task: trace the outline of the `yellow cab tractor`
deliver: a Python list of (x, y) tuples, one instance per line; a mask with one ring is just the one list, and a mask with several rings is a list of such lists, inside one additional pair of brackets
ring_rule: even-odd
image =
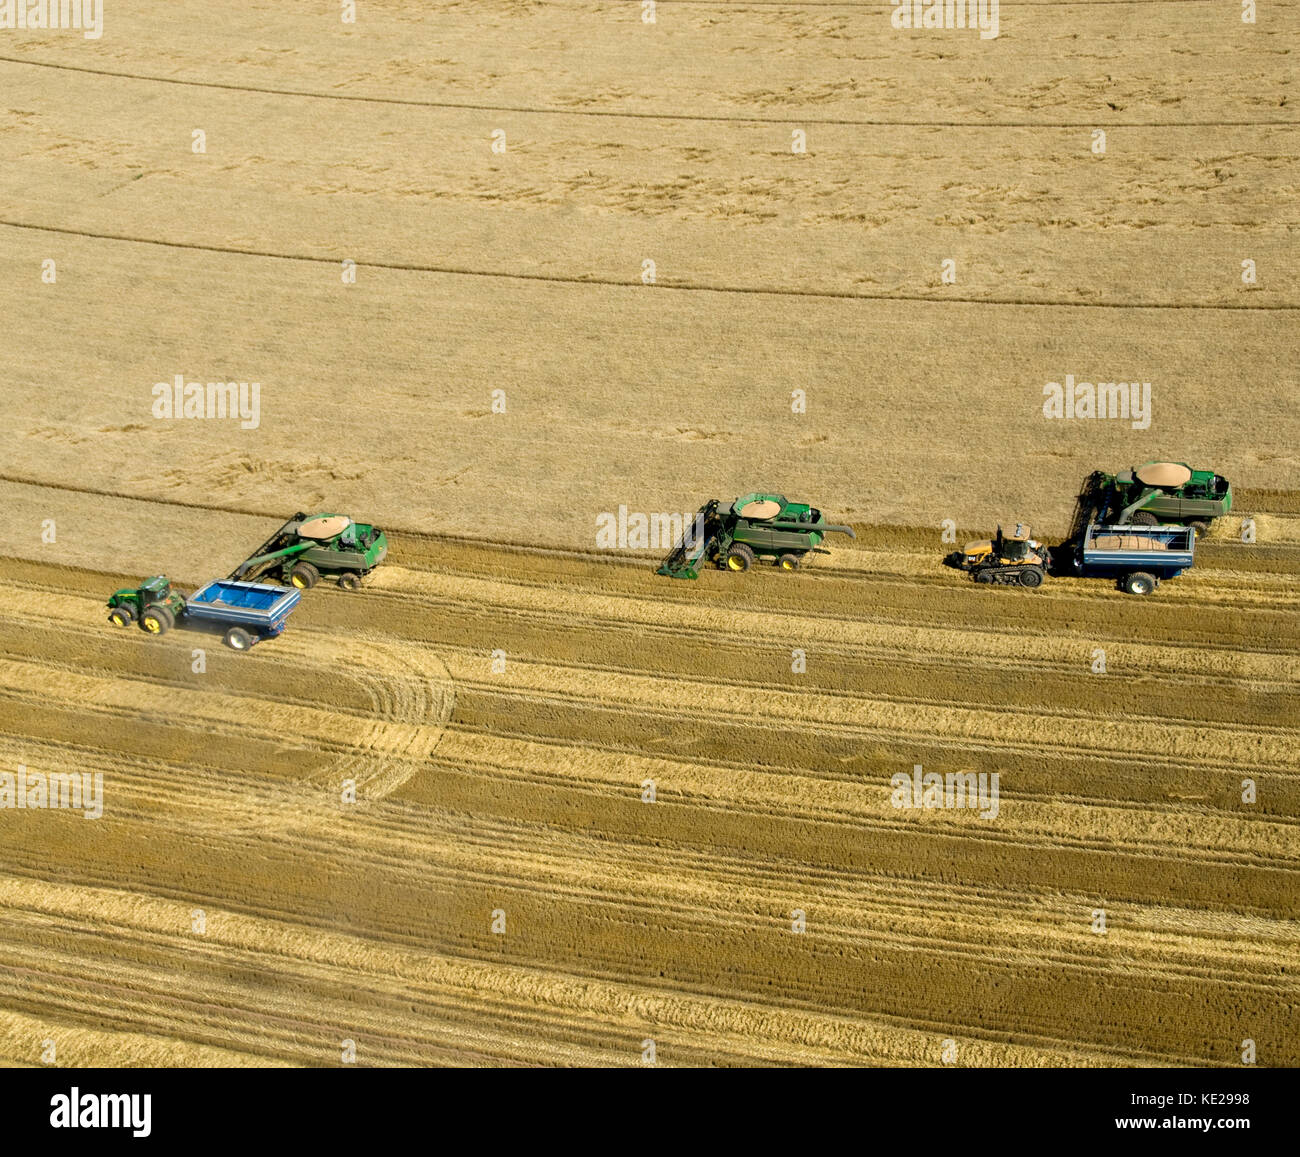
[(1017, 523), (1015, 534), (1006, 536), (999, 525), (996, 536), (992, 539), (968, 543), (961, 555), (960, 568), (970, 572), (976, 582), (1010, 584), (1035, 589), (1042, 584), (1051, 567), (1051, 552), (1047, 547), (1032, 538), (1028, 529)]

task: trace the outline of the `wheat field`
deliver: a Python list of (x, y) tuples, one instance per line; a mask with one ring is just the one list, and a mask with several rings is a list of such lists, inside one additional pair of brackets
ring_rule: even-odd
[[(353, 23), (308, 0), (145, 0), (128, 11), (107, 4), (102, 39), (65, 31), (0, 30), (0, 225), (6, 293), (0, 335), (0, 773), (102, 774), (104, 814), (0, 807), (0, 1063), (84, 1065), (338, 1065), (349, 1041), (358, 1065), (709, 1065), (1224, 1066), (1253, 1041), (1261, 1065), (1300, 1065), (1300, 726), (1300, 388), (1296, 352), (1300, 124), (1289, 106), (1300, 7), (1274, 0), (1248, 25), (1234, 7), (1193, 0), (1003, 4), (996, 39), (965, 30), (893, 30), (888, 3), (659, 0), (653, 11), (623, 0), (364, 0)], [(1141, 600), (1098, 580), (1053, 577), (1038, 591), (980, 587), (941, 563), (951, 546), (1021, 518), (1054, 542), (1066, 531), (1082, 476), (1161, 457), (1216, 469), (1233, 480), (1236, 506), (1198, 547), (1195, 568)], [(239, 655), (185, 629), (155, 639), (104, 621), (110, 592), (161, 572), (187, 591), (229, 570), (296, 510), (345, 512), (388, 531), (391, 555), (359, 593), (324, 584), (306, 593), (284, 636)], [(766, 567), (679, 583), (653, 573), (659, 550), (598, 550), (597, 520), (613, 511), (678, 512), (771, 487), (857, 529), (794, 576)], [(1046, 418), (1043, 389), (1064, 379), (1150, 382), (1150, 422)], [(895, 807), (893, 778), (915, 769), (999, 777), (997, 812)], [(182, 380), (258, 383), (255, 416), (159, 417), (154, 386)]]

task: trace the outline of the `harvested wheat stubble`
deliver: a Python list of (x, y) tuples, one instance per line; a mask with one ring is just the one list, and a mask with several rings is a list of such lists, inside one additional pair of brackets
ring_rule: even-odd
[[(405, 1059), (394, 1048), (404, 1032), (407, 1063), (436, 1061), (444, 1049), (453, 1057), (477, 1046), (498, 1060), (619, 1063), (610, 1039), (654, 1023), (660, 1038), (670, 1040), (668, 1064), (683, 1045), (697, 1056), (724, 1056), (731, 1062), (795, 1061), (806, 1064), (920, 1062), (936, 1060), (936, 1045), (928, 1034), (890, 1023), (843, 1019), (805, 1010), (764, 1010), (742, 1002), (686, 993), (647, 993), (627, 984), (586, 979), (494, 961), (475, 962), (437, 956), (322, 932), (311, 926), (218, 910), (209, 913), (207, 962), (199, 962), (198, 975), (236, 964), (297, 976), (298, 1002), (316, 1015), (324, 1014), (331, 985), (360, 987), (359, 1007), (344, 1016), (363, 1018), (368, 1061), (397, 1063)], [(162, 966), (186, 952), (186, 938), (175, 930), (191, 918), (180, 903), (120, 891), (44, 888), (33, 881), (0, 877), (0, 898), (37, 916), (91, 933), (95, 925), (109, 924), (125, 945), (152, 941), (163, 948)], [(1030, 1047), (962, 1039), (981, 1064), (1041, 1065), (1105, 1063), (1104, 1055), (1058, 1046)], [(522, 1019), (554, 1033), (566, 1028), (575, 1041), (565, 1047), (547, 1046), (544, 1033), (512, 1034), (490, 1026)], [(329, 1063), (319, 1042), (304, 1042), (294, 1050), (300, 1063)], [(254, 1036), (254, 1024), (233, 1022), (226, 1031)], [(158, 994), (169, 981), (162, 967), (150, 979)], [(0, 1056), (6, 1055), (7, 1036), (0, 1034)], [(196, 980), (186, 977), (185, 989), (196, 992)]]
[[(1110, 777), (1106, 801), (1060, 795), (1068, 780), (1039, 779), (1027, 795), (1015, 744), (1031, 741), (1038, 760), (1080, 744), (1137, 756), (1156, 777), (1171, 759), (1223, 759), (1267, 782), (1293, 765), (1295, 730), (1054, 714), (1048, 691), (1017, 712), (825, 693), (815, 663), (799, 688), (764, 688), (762, 718), (737, 704), (735, 684), (605, 668), (575, 669), (518, 629), (530, 614), (645, 629), (674, 615), (698, 635), (701, 653), (748, 634), (787, 654), (791, 638), (826, 647), (968, 652), (986, 681), (1008, 678), (1007, 664), (1070, 663), (1072, 647), (1050, 633), (905, 628), (873, 620), (608, 597), (594, 579), (554, 587), (530, 582), (528, 556), (516, 556), (515, 582), (392, 569), (364, 612), (392, 634), (340, 640), (328, 624), (356, 602), (326, 590), (279, 641), (210, 667), (205, 690), (191, 689), (183, 631), (155, 640), (103, 626), (100, 600), (61, 591), (58, 567), (29, 568), (7, 590), (0, 633), (0, 758), (46, 769), (102, 768), (111, 790), (91, 848), (80, 817), (38, 816), (40, 827), (0, 819), (7, 861), (21, 876), (47, 872), (53, 854), (69, 905), (84, 902), (86, 884), (214, 914), (210, 958), (180, 987), (133, 948), (144, 941), (117, 917), (50, 936), (45, 922), (19, 922), (0, 958), (46, 977), (31, 991), (4, 990), (5, 1005), (46, 1026), (76, 1021), (78, 1000), (106, 1008), (100, 1026), (205, 1042), (257, 1062), (324, 1063), (319, 1029), (345, 1015), (330, 993), (359, 969), (363, 942), (385, 976), (413, 969), (400, 983), (366, 973), (364, 1006), (348, 1013), (374, 1043), (372, 1063), (619, 1063), (622, 1038), (653, 1033), (677, 1063), (882, 1064), (925, 1061), (936, 1037), (917, 1020), (907, 961), (927, 954), (927, 1002), (975, 1064), (1208, 1063), (1245, 1002), (1263, 1022), (1289, 1032), (1291, 929), (1278, 911), (1298, 875), (1289, 819), (1135, 792)], [(843, 741), (889, 750), (948, 736), (956, 769), (982, 744), (1004, 765), (1000, 818), (898, 811), (889, 804), (889, 764), (834, 779), (814, 763), (728, 766), (659, 752), (665, 714), (699, 721), (701, 736), (740, 726), (774, 752)], [(429, 622), (494, 607), (507, 669), (493, 676), (486, 651), (428, 644)], [(272, 776), (280, 728), (308, 720), (314, 741), (350, 747), (301, 777)], [(1194, 653), (1206, 676), (1278, 681), (1290, 668), (1288, 655)], [(955, 997), (978, 971), (1018, 995), (996, 1021), (968, 1017)], [(1189, 679), (1184, 651), (1150, 640), (1115, 642), (1115, 660)], [(337, 777), (365, 778), (370, 766), (401, 768), (387, 795), (346, 811), (337, 803)], [(456, 718), (486, 696), (502, 698), (515, 738), (459, 730)], [(509, 955), (479, 932), (479, 912), (502, 904), (513, 915)], [(808, 910), (816, 936), (792, 954), (780, 921), (795, 906)], [(1102, 945), (1085, 926), (1098, 894), (1106, 897), (1116, 936)], [(84, 717), (80, 749), (38, 722), (45, 716)], [(175, 704), (175, 718), (150, 721), (150, 750), (135, 727), (161, 693)], [(346, 712), (331, 719), (319, 695), (347, 671)], [(615, 711), (631, 747), (614, 749), (598, 721)], [(776, 979), (797, 1010), (744, 979), (753, 972)], [(125, 881), (113, 871), (144, 844), (154, 855)], [(178, 763), (164, 755), (197, 728), (204, 741)], [(532, 728), (569, 730), (569, 741), (529, 740)], [(660, 804), (649, 809), (637, 799), (646, 780), (657, 782)], [(44, 652), (25, 645), (44, 620), (51, 626)], [(1176, 1014), (1189, 1000), (1204, 1012), (1194, 1025)], [(1099, 784), (1084, 762), (1075, 791)], [(591, 1002), (595, 983), (610, 985), (610, 1000)], [(167, 865), (182, 857), (188, 869), (181, 883)], [(0, 907), (26, 904), (0, 887)]]

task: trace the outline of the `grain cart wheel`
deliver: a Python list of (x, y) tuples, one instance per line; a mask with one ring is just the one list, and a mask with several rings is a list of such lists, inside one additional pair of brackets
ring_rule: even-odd
[(1188, 524), (1194, 532), (1194, 536), (1198, 540), (1208, 532), (1209, 528), (1209, 523), (1201, 520), (1196, 520)]
[(801, 556), (791, 553), (787, 553), (780, 556), (778, 560), (777, 565), (783, 570), (789, 572), (797, 571), (801, 564)]
[(135, 612), (128, 604), (122, 604), (110, 609), (108, 616), (109, 622), (120, 627), (129, 626), (135, 619)]
[(1125, 576), (1122, 582), (1122, 588), (1125, 592), (1136, 595), (1148, 595), (1155, 589), (1156, 581), (1153, 575), (1144, 572), (1136, 572)]
[(225, 645), (236, 651), (247, 651), (253, 646), (253, 638), (248, 631), (241, 627), (236, 626), (229, 629), (224, 636)]
[(140, 620), (142, 628), (151, 634), (160, 635), (166, 633), (174, 624), (174, 618), (170, 610), (164, 606), (156, 606), (148, 608), (142, 615)]
[(749, 570), (756, 558), (753, 552), (746, 544), (736, 544), (731, 547), (726, 558), (726, 565), (729, 570), (736, 572), (743, 572)]
[(362, 580), (360, 575), (355, 572), (345, 572), (340, 574), (337, 581), (340, 588), (350, 591), (355, 591), (360, 589), (362, 585)]
[(311, 564), (306, 562), (299, 562), (289, 570), (287, 576), (291, 584), (296, 588), (301, 590), (313, 588), (319, 580), (320, 575), (318, 570)]
[(1044, 582), (1044, 573), (1042, 569), (1036, 566), (1030, 566), (1022, 569), (1018, 577), (1020, 585), (1029, 588), (1037, 588)]
[(1131, 521), (1133, 525), (1150, 526), (1158, 525), (1159, 521), (1156, 515), (1148, 511), (1139, 511), (1133, 515)]

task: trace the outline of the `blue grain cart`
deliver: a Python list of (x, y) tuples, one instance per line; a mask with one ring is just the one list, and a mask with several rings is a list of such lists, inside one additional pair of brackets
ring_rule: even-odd
[(236, 650), (248, 650), (256, 641), (277, 636), (283, 631), (287, 617), (300, 601), (301, 595), (297, 589), (268, 584), (242, 582), (229, 580), (215, 580), (202, 587), (186, 600), (185, 612), (186, 618), (225, 629), (224, 643)]
[(1125, 592), (1138, 595), (1149, 595), (1163, 579), (1172, 578), (1193, 565), (1196, 531), (1192, 526), (1157, 525), (1109, 525), (1089, 524), (1076, 542), (1072, 568), (1081, 576), (1113, 578)]

